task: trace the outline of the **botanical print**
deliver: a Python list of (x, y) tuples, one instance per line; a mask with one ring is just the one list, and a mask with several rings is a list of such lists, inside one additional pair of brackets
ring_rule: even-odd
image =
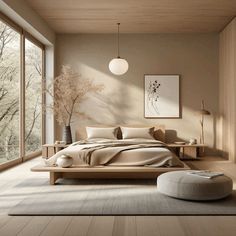
[(158, 96), (159, 88), (161, 85), (156, 79), (153, 83), (150, 79), (147, 93), (148, 98), (147, 103), (147, 109), (151, 111), (152, 109), (156, 112), (155, 113), (159, 115), (160, 114), (158, 108), (158, 102), (159, 94)]
[(180, 114), (179, 109), (179, 75), (145, 75), (145, 118), (179, 118)]

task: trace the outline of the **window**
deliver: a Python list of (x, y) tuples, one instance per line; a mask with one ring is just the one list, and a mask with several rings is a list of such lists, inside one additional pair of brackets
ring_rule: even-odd
[(20, 138), (19, 129), (19, 113), (20, 87), (20, 63), (21, 59), (20, 52), (20, 34), (14, 30), (4, 23), (0, 21), (0, 164), (4, 162), (9, 161), (13, 159), (19, 158), (20, 153), (19, 146), (19, 136)]
[(42, 49), (29, 40), (25, 38), (25, 153), (28, 154), (37, 151), (41, 149), (42, 119), (42, 76), (43, 76), (42, 69)]
[(44, 66), (43, 63), (44, 47), (38, 41), (18, 27), (14, 27), (14, 24), (10, 20), (3, 16), (4, 21), (0, 19), (0, 169), (3, 163), (10, 163), (15, 160), (18, 159), (23, 161), (26, 156), (33, 156), (40, 153), (42, 141), (43, 133), (42, 107), (43, 103), (42, 95), (43, 71)]

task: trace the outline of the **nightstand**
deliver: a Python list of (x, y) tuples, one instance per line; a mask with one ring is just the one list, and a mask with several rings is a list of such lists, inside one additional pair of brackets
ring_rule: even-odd
[(168, 147), (173, 151), (174, 151), (177, 156), (181, 159), (197, 159), (199, 157), (204, 156), (204, 148), (207, 146), (203, 144), (192, 144), (194, 145), (186, 144), (178, 144), (172, 143), (174, 144), (167, 144)]
[(48, 158), (52, 156), (58, 152), (59, 151), (69, 146), (68, 144), (46, 144), (42, 145), (42, 157), (44, 158)]

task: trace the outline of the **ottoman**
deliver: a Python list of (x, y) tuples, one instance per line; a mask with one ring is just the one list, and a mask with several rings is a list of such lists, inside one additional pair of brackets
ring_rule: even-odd
[(214, 200), (224, 198), (232, 193), (233, 184), (232, 180), (228, 177), (224, 175), (209, 179), (189, 174), (190, 171), (171, 171), (173, 172), (168, 172), (161, 175), (157, 178), (157, 187), (159, 192), (168, 196), (181, 199), (190, 200)]

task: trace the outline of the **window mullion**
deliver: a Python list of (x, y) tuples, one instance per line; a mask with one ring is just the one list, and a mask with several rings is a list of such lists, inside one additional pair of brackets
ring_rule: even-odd
[(21, 38), (21, 68), (20, 87), (20, 156), (22, 160), (22, 162), (24, 161), (25, 151), (25, 147), (24, 143), (25, 137), (25, 37), (22, 31)]
[(45, 90), (46, 86), (46, 82), (45, 65), (45, 51), (46, 50), (42, 49), (42, 102), (41, 109), (42, 113), (41, 118), (41, 128), (42, 126), (41, 135), (41, 143), (42, 145), (45, 144), (46, 138), (45, 132), (46, 128), (46, 110), (45, 112), (46, 97)]

